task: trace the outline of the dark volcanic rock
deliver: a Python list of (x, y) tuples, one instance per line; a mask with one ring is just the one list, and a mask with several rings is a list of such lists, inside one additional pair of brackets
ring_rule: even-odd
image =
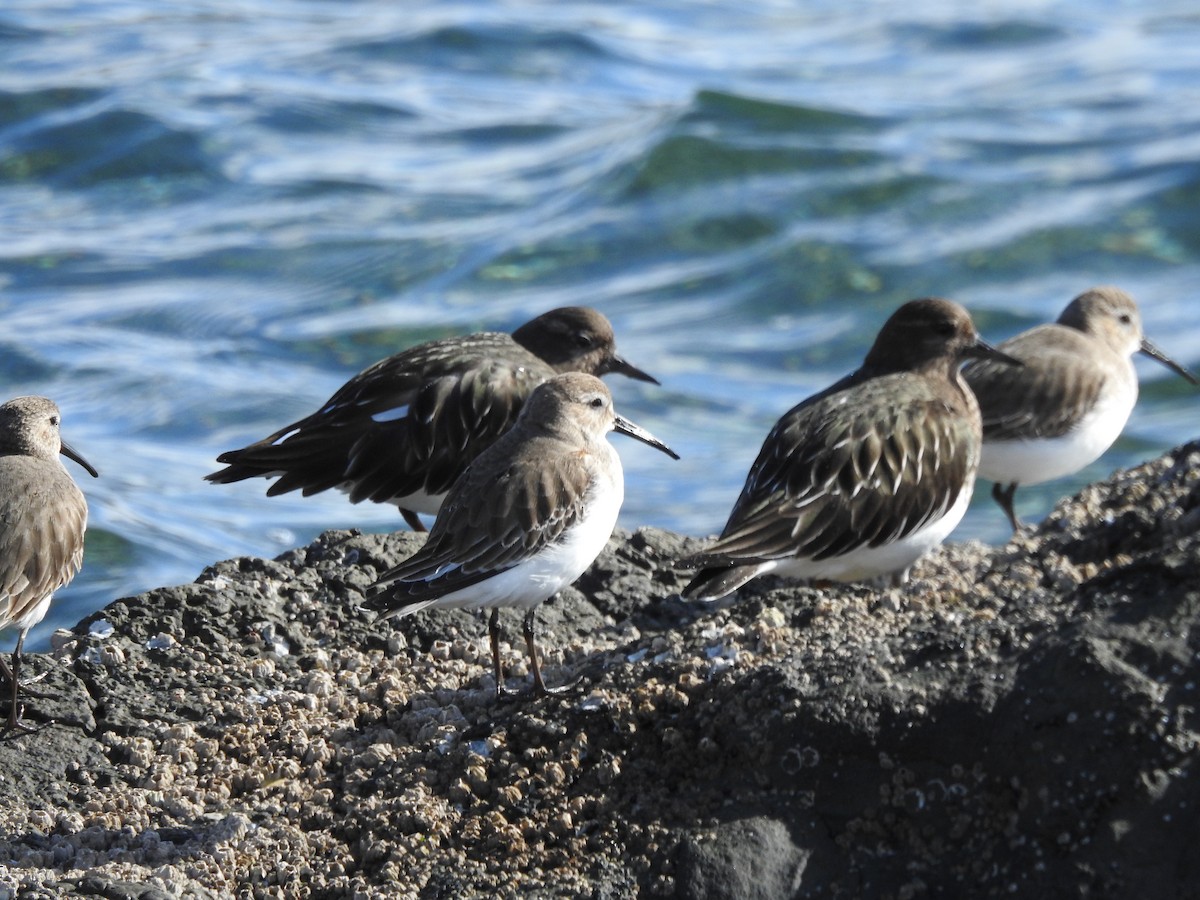
[(799, 886), (810, 852), (798, 848), (791, 839), (787, 826), (778, 820), (763, 818), (733, 820), (713, 830), (708, 840), (684, 839), (680, 849), (676, 875), (676, 894), (685, 897), (703, 897), (715, 900), (767, 900), (792, 896)]
[[(485, 619), (470, 612), (442, 612), (377, 623), (357, 608), (367, 584), (418, 546), (419, 536), (331, 533), (274, 561), (241, 558), (211, 567), (195, 583), (118, 601), (82, 624), (57, 659), (32, 657), (54, 699), (29, 704), (38, 733), (0, 739), (0, 890), (80, 896), (499, 896), (858, 897), (1200, 897), (1200, 864), (1191, 846), (1200, 826), (1200, 796), (1195, 777), (1200, 630), (1200, 446), (1190, 445), (1065, 501), (1038, 530), (999, 548), (951, 543), (922, 563), (905, 589), (813, 588), (764, 579), (721, 606), (694, 606), (677, 597), (686, 577), (669, 566), (696, 542), (656, 530), (619, 535), (575, 587), (538, 611), (548, 680), (577, 686), (563, 697), (494, 704)], [(528, 680), (519, 613), (505, 612), (510, 687)]]

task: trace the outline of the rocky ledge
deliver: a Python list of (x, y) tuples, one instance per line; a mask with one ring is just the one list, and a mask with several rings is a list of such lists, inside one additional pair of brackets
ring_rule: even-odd
[[(1191, 444), (1066, 500), (1037, 530), (1000, 547), (951, 543), (922, 563), (905, 589), (799, 587), (765, 579), (719, 607), (681, 602), (682, 576), (668, 565), (696, 542), (654, 529), (617, 535), (579, 584), (540, 610), (548, 681), (576, 685), (562, 697), (494, 702), (484, 620), (454, 611), (376, 623), (356, 607), (375, 575), (413, 551), (419, 537), (332, 532), (275, 560), (239, 559), (212, 566), (193, 583), (116, 601), (59, 641), (55, 654), (30, 658), (50, 698), (30, 703), (36, 733), (0, 739), (0, 896), (195, 897), (921, 897), (1195, 897), (1200, 891), (1200, 779), (1195, 778), (1200, 701), (1200, 444)], [(517, 684), (526, 671), (517, 613), (507, 613), (505, 660)]]

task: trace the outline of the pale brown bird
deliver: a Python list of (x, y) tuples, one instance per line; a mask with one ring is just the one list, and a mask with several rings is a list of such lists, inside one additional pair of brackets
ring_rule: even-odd
[(648, 432), (614, 412), (610, 391), (598, 378), (581, 373), (568, 373), (551, 378), (534, 391), (514, 427), (473, 461), (448, 494), (424, 546), (417, 553), (380, 577), (364, 607), (386, 616), (403, 616), (428, 608), (492, 608), (489, 629), (498, 699), (504, 692), (499, 653), (498, 607), (514, 606), (526, 609), (524, 632), (535, 688), (541, 694), (551, 693), (541, 677), (533, 622), (538, 605), (577, 579), (601, 552), (613, 531), (624, 495), (622, 466), (615, 449), (606, 438), (614, 430), (633, 437), (677, 459), (678, 455)]
[(1022, 361), (1022, 367), (999, 365), (985, 359), (972, 362), (963, 370), (964, 377), (979, 401), (983, 425), (983, 449), (978, 475), (994, 482), (992, 494), (1007, 516), (1015, 533), (1021, 525), (1013, 504), (1018, 485), (1040, 483), (1072, 474), (1095, 461), (1116, 441), (1129, 418), (1138, 396), (1138, 381), (1131, 357), (1140, 351), (1196, 385), (1197, 379), (1144, 337), (1139, 309), (1130, 295), (1115, 287), (1096, 287), (1074, 298), (1055, 322), (1037, 326), (997, 345), (999, 350)]
[(19, 630), (11, 668), (0, 657), (0, 668), (11, 683), (11, 704), (6, 728), (26, 728), (21, 719), (23, 710), (19, 701), (21, 653), (27, 632), (46, 616), (54, 592), (71, 581), (82, 565), (87, 514), (86, 500), (58, 458), (60, 453), (75, 461), (96, 478), (97, 470), (60, 438), (60, 411), (54, 402), (44, 397), (25, 396), (0, 404), (0, 629), (14, 627)]

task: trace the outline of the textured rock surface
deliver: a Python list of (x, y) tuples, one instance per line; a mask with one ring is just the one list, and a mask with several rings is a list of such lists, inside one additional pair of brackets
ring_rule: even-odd
[[(565, 697), (494, 704), (484, 620), (467, 612), (428, 613), (397, 622), (373, 622), (355, 608), (375, 574), (412, 552), (420, 537), (334, 533), (277, 559), (220, 562), (190, 584), (117, 601), (81, 625), (55, 656), (30, 656), (52, 698), (29, 704), (38, 732), (0, 739), (0, 896), (192, 897), (257, 896), (869, 897), (978, 896), (1194, 897), (1200, 895), (1200, 794), (1194, 774), (1200, 690), (1200, 445), (1190, 445), (1062, 503), (1039, 530), (998, 548), (952, 543), (921, 564), (905, 589), (810, 588), (763, 579), (723, 606), (691, 606), (677, 597), (685, 577), (668, 565), (695, 542), (657, 530), (618, 535), (575, 588), (540, 610), (549, 682), (578, 682)], [(505, 660), (514, 685), (526, 675), (518, 614), (509, 612)]]

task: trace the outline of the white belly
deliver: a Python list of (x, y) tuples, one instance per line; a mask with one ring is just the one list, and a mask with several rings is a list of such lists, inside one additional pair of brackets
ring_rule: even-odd
[[(4, 614), (0, 614), (0, 628), (14, 627), (20, 632), (25, 632), (43, 620), (49, 608), (52, 598), (52, 593), (48, 593), (40, 600), (31, 606), (23, 613), (10, 621), (6, 621), (7, 615), (7, 609)], [(0, 606), (6, 605), (9, 601), (5, 600)]]
[(984, 442), (978, 473), (980, 477), (1003, 484), (1015, 483), (1028, 485), (1041, 483), (1074, 473), (1098, 459), (1118, 438), (1126, 423), (1136, 400), (1135, 391), (1105, 397), (1080, 422), (1074, 430), (1060, 437), (1043, 439)]
[(413, 613), (425, 608), (484, 608), (496, 606), (534, 607), (578, 579), (604, 548), (614, 530), (623, 497), (623, 480), (618, 466), (615, 480), (606, 491), (589, 494), (584, 518), (562, 535), (560, 540), (511, 568), (476, 584), (445, 595), (427, 604), (420, 604), (405, 608), (401, 615)]
[(844, 555), (821, 560), (805, 559), (786, 559), (764, 563), (760, 573), (773, 572), (781, 576), (809, 579), (822, 579), (843, 582), (863, 581), (906, 570), (924, 555), (941, 544), (961, 521), (970, 503), (974, 478), (969, 478), (954, 504), (945, 515), (901, 539), (878, 547), (863, 547)]
[(439, 511), (446, 494), (431, 495), (424, 492), (417, 492), (392, 501), (396, 507), (427, 515), (436, 515)]

